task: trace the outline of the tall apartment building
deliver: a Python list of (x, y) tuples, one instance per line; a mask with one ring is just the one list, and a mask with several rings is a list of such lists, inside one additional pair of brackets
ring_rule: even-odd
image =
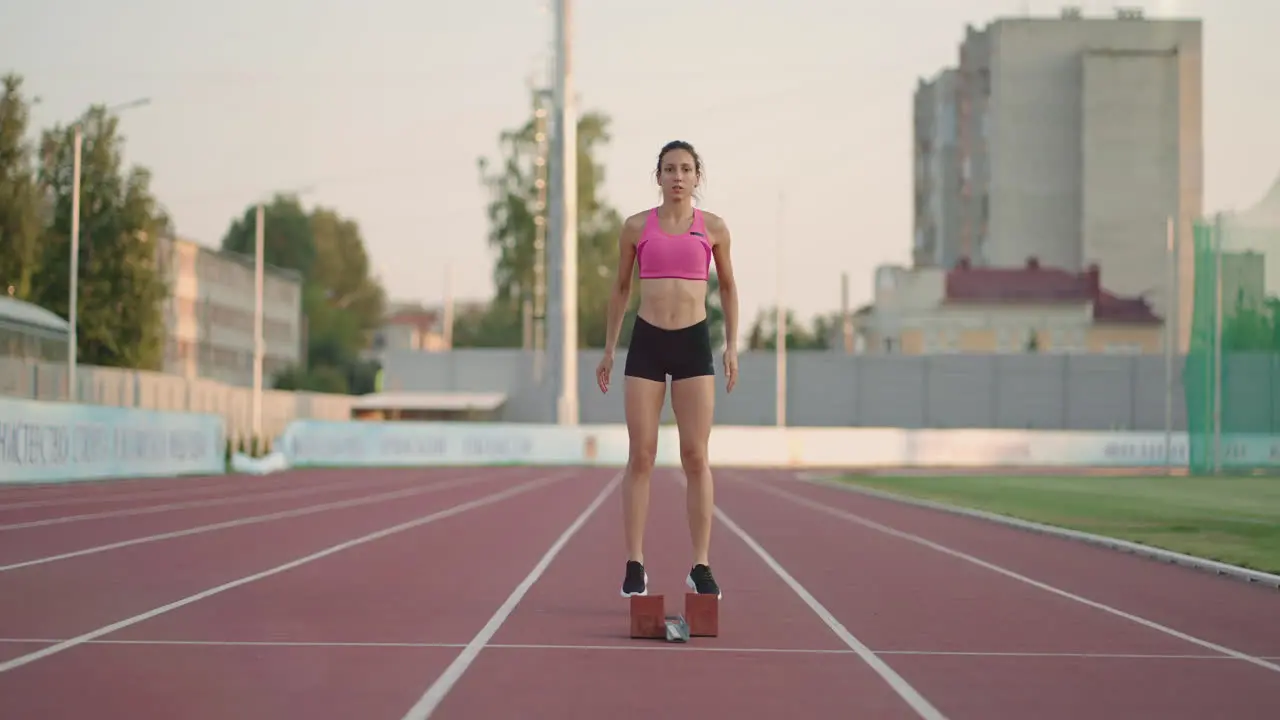
[(914, 111), (914, 175), (915, 179), (913, 260), (917, 267), (953, 267), (961, 256), (960, 229), (960, 164), (957, 103), (959, 73), (954, 69), (945, 69), (929, 80), (919, 82), (915, 96)]
[[(253, 378), (255, 290), (254, 258), (210, 248), (189, 240), (162, 237), (157, 248), (158, 262), (170, 286), (164, 314), (166, 334), (164, 372), (212, 379), (234, 385), (251, 386)], [(288, 366), (301, 363), (305, 355), (305, 322), (302, 310), (302, 277), (296, 271), (268, 266), (264, 269), (263, 316), (264, 346), (263, 387), (270, 388), (275, 374)]]
[[(1115, 293), (1146, 296), (1159, 316), (1168, 316), (1172, 299), (1167, 285), (1166, 222), (1172, 216), (1181, 240), (1177, 322), (1179, 346), (1185, 349), (1190, 331), (1192, 222), (1202, 215), (1203, 179), (1202, 122), (1202, 24), (1197, 20), (1146, 19), (1139, 11), (1119, 10), (1114, 16), (1086, 17), (1069, 7), (1058, 17), (1019, 17), (998, 19), (980, 30), (969, 26), (959, 51), (955, 105), (959, 172), (958, 229), (955, 234), (956, 255), (969, 257), (974, 266), (1017, 267), (1033, 256), (1044, 265), (1078, 272), (1095, 263), (1103, 268)], [(948, 248), (934, 256), (953, 257)]]

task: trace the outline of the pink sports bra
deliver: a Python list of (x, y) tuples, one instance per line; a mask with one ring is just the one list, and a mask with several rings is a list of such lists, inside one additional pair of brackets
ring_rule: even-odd
[(656, 207), (649, 214), (636, 248), (640, 279), (669, 278), (707, 280), (712, 253), (711, 244), (707, 237), (705, 222), (702, 212), (695, 207), (691, 226), (686, 232), (675, 235), (667, 234), (661, 230)]

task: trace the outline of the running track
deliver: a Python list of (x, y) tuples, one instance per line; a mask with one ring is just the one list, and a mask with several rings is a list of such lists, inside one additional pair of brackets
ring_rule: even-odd
[[(627, 604), (617, 593), (622, 569), (615, 469), (442, 469), (295, 471), (261, 478), (223, 477), (0, 489), (0, 717), (191, 718), (670, 718), (1092, 718), (1280, 718), (1280, 593), (1101, 549), (802, 482), (783, 472), (719, 469), (713, 563), (724, 589), (720, 637), (679, 645), (628, 639)], [(647, 561), (654, 590), (681, 604), (689, 551), (679, 472), (660, 471), (654, 480)]]

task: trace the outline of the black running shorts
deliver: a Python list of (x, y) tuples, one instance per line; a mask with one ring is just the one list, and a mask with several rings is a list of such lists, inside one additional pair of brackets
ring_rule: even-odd
[(649, 323), (637, 316), (626, 355), (624, 375), (665, 383), (668, 374), (674, 381), (693, 377), (715, 375), (708, 320), (704, 319), (697, 324), (674, 330), (663, 329)]

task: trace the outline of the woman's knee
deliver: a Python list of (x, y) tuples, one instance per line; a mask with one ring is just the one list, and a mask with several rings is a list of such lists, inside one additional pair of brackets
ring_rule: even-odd
[(652, 442), (641, 442), (632, 444), (629, 452), (628, 465), (633, 475), (648, 477), (654, 467), (656, 456), (656, 441)]
[(700, 470), (704, 468), (708, 465), (707, 445), (700, 443), (682, 443), (680, 449), (681, 462), (684, 469), (689, 470)]

